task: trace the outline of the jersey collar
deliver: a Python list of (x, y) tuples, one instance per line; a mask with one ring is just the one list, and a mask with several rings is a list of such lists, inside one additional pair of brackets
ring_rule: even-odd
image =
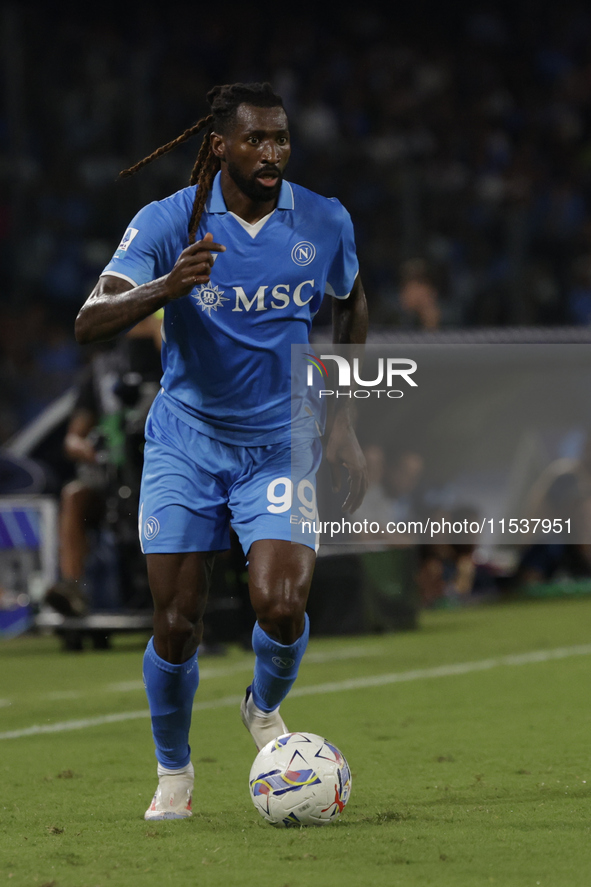
[[(215, 178), (206, 202), (206, 211), (209, 213), (215, 213), (224, 214), (228, 212), (222, 193), (221, 182), (221, 172), (218, 172)], [(294, 197), (293, 190), (289, 182), (283, 179), (276, 208), (282, 210), (294, 210)]]

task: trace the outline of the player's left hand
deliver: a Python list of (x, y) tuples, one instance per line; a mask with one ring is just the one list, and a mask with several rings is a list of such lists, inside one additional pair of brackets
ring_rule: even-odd
[(333, 491), (338, 492), (341, 487), (341, 466), (345, 467), (349, 476), (349, 492), (342, 507), (343, 511), (351, 514), (357, 510), (361, 504), (367, 490), (368, 482), (366, 461), (355, 432), (351, 425), (348, 410), (339, 410), (335, 417), (326, 448), (326, 456), (330, 466)]

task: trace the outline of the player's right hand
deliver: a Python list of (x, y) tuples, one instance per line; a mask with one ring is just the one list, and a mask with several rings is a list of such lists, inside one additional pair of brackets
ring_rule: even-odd
[(214, 254), (226, 251), (226, 246), (214, 243), (212, 233), (206, 233), (203, 239), (192, 244), (181, 253), (170, 273), (166, 277), (166, 287), (169, 299), (173, 300), (188, 295), (195, 286), (207, 283), (210, 278), (211, 269), (215, 259)]

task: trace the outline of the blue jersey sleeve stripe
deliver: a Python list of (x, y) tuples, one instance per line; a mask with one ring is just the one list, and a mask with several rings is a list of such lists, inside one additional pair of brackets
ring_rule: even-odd
[(284, 180), (281, 185), (281, 189), (277, 204), (277, 209), (295, 210), (295, 201), (293, 189), (288, 181)]
[(101, 277), (111, 276), (120, 278), (129, 282), (136, 288), (139, 284), (129, 276), (122, 273), (111, 270), (102, 272)]
[[(337, 295), (330, 283), (327, 282), (325, 288), (325, 294), (340, 300), (344, 300), (348, 298), (351, 294), (352, 288), (346, 294), (342, 295)], [(357, 273), (353, 282), (353, 286), (357, 278), (358, 274)]]

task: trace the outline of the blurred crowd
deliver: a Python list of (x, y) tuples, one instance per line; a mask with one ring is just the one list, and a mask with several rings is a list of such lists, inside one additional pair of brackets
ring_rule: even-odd
[[(438, 5), (421, 1), (411, 8), (380, 12), (359, 6), (311, 12), (306, 7), (276, 11), (229, 5), (226, 12), (177, 4), (171, 14), (149, 4), (113, 15), (91, 9), (71, 15), (36, 5), (32, 16), (16, 5), (5, 4), (1, 13), (5, 55), (0, 140), (0, 443), (66, 388), (82, 359), (72, 337), (72, 320), (138, 207), (186, 185), (199, 143), (190, 142), (126, 182), (117, 182), (117, 172), (177, 135), (206, 111), (205, 94), (214, 83), (269, 79), (286, 103), (295, 143), (288, 177), (327, 196), (337, 196), (352, 213), (373, 325), (424, 328), (532, 324), (587, 324), (591, 318), (591, 14), (583, 4), (554, 6), (544, 3)], [(330, 320), (324, 308), (318, 321)]]

